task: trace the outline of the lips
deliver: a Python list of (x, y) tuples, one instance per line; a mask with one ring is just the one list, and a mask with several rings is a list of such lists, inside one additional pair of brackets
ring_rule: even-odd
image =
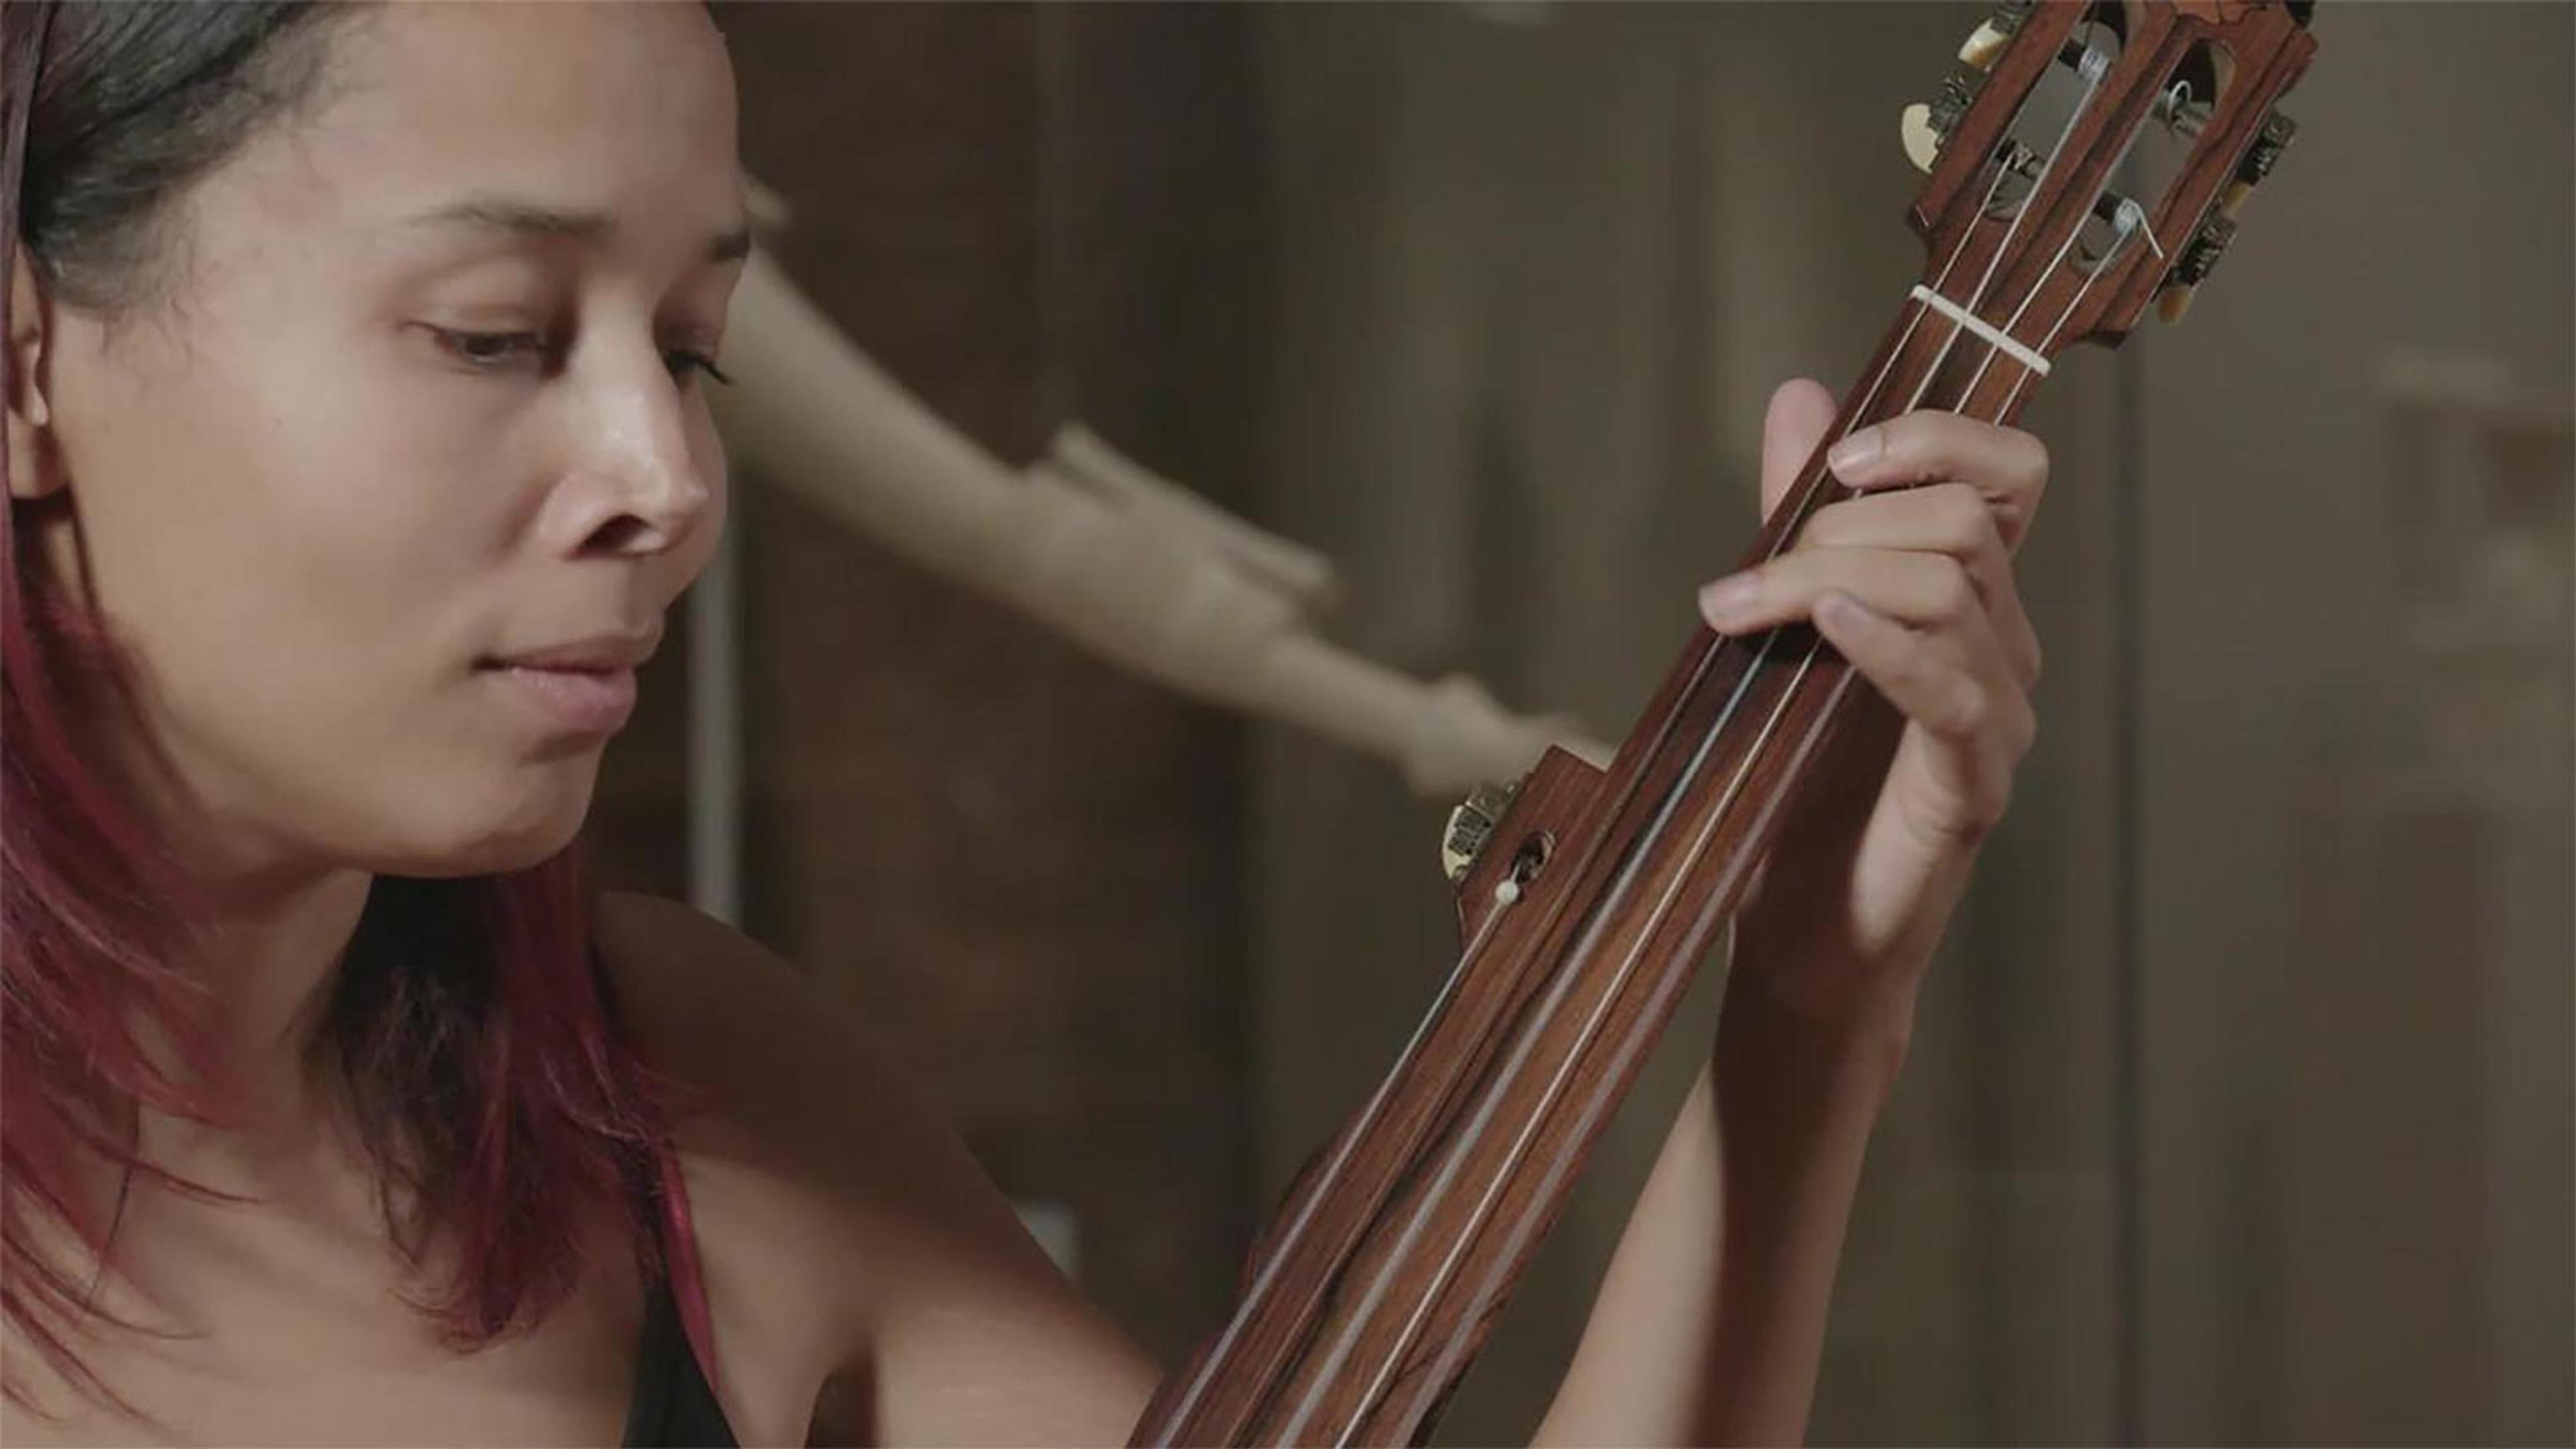
[(525, 652), (491, 656), (480, 662), (489, 667), (510, 667), (587, 672), (607, 672), (638, 667), (654, 654), (662, 633), (656, 629), (598, 634)]
[(554, 729), (578, 734), (606, 736), (621, 728), (633, 712), (637, 690), (633, 669), (649, 658), (659, 643), (659, 630), (599, 635), (533, 650), (478, 660), (478, 673), (489, 678)]

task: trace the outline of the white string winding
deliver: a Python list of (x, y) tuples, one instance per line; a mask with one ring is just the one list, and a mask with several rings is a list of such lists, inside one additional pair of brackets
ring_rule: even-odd
[[(1438, 1020), (1454, 995), (1467, 965), (1480, 954), (1509, 903), (1505, 900), (1488, 911), (1479, 930), (1462, 953), (1438, 997), (1398, 1059), (1397, 1066), (1380, 1085), (1313, 1187), (1303, 1194), (1304, 1201), (1216, 1345), (1203, 1357), (1200, 1370), (1176, 1408), (1162, 1419), (1161, 1437), (1186, 1418), (1203, 1394), (1214, 1366), (1222, 1361), (1277, 1277), (1281, 1265), (1306, 1231), (1329, 1186), (1345, 1168), (1353, 1145), (1382, 1109), (1389, 1088), (1418, 1051), (1432, 1023)], [(1989, 344), (1989, 354), (1970, 383), (1967, 395), (1973, 396), (1996, 352), (2003, 352), (2025, 367), (1997, 416), (2005, 416), (2030, 378), (2047, 373), (2047, 360), (2009, 336), (2033, 298), (2027, 297), (2000, 333), (1975, 314), (2028, 210), (2025, 204), (1991, 258), (1968, 307), (1963, 309), (1938, 290), (1917, 287), (1913, 299), (1945, 314), (1955, 325), (1904, 412), (1918, 406), (1964, 331)], [(1636, 966), (1637, 950), (1633, 949), (1611, 988), (1586, 1024), (1573, 1053), (1552, 1080), (1539, 1111), (1506, 1157), (1503, 1173), (1483, 1196), (1460, 1240), (1395, 1343), (1354, 1418), (1340, 1436), (1344, 1441), (1354, 1432), (1408, 1347), (1412, 1336), (1438, 1296), (1465, 1245), (1480, 1229), (1486, 1212), (1558, 1094), (1573, 1063), (1587, 1047)], [(1418, 1235), (1432, 1205), (1438, 1201), (1490, 1119), (1495, 1099), (1489, 1094), (1484, 1109), (1452, 1152), (1439, 1179), (1424, 1197), (1395, 1252), (1343, 1334), (1322, 1371), (1315, 1374), (1307, 1396), (1283, 1437), (1293, 1441), (1311, 1418), (1321, 1392), (1355, 1344), (1389, 1285), (1391, 1266)], [(1665, 832), (1682, 797), (1701, 774), (1714, 741), (1723, 734), (1782, 632), (1776, 629), (1767, 633), (1762, 647), (1681, 776), (1670, 786), (1664, 803), (1639, 845), (1640, 855)], [(1715, 822), (1724, 817), (1748, 780), (1750, 759), (1758, 757), (1823, 645), (1819, 639), (1811, 647), (1758, 736), (1751, 753), (1709, 816), (1691, 850), (1689, 860), (1695, 866), (1712, 835)], [(1847, 436), (1875, 405), (1888, 373), (1909, 346), (1926, 310), (1919, 307), (1874, 377), (1841, 436)], [(1661, 724), (1648, 758), (1660, 753), (1687, 702), (1722, 651), (1727, 639), (1718, 635), (1701, 653), (1672, 713)], [(1501, 1080), (1515, 1074), (1552, 1021), (1575, 972), (1561, 971), (1557, 988), (1524, 1035)], [(1632, 1032), (1615, 1059), (1614, 1070), (1603, 1078), (1578, 1120), (1578, 1133), (1607, 1108), (1611, 1088), (1640, 1047), (1644, 1034)], [(1794, 502), (1791, 525), (1781, 531), (1765, 558), (1775, 557), (1795, 537), (1797, 529), (1828, 485), (1828, 470), (1820, 470)], [(1602, 923), (1636, 877), (1634, 866), (1625, 866), (1609, 900), (1596, 910), (1591, 929), (1569, 958), (1569, 964), (1580, 961), (1597, 943)], [(2038, 195), (2076, 122), (2093, 101), (2102, 73), (2098, 65), (2087, 69), (2085, 93), (2031, 194)], [(1687, 865), (1658, 903), (1640, 945), (1668, 915), (1681, 877), (1688, 874)], [(1933, 287), (1945, 284), (1974, 237), (1973, 225), (1964, 231)], [(2091, 285), (2090, 277), (2051, 325), (2050, 346)], [(1551, 1187), (1570, 1169), (1570, 1156), (1561, 1154), (1544, 1181)], [(1820, 719), (1828, 718), (1850, 683), (1848, 671), (1836, 686)], [(1535, 1228), (1536, 1214), (1524, 1214), (1511, 1237), (1515, 1245)], [(1980, 208), (1990, 207), (2007, 170), (1999, 166)], [(1678, 974), (1664, 983), (1653, 1004), (1658, 1004), (1679, 986)], [(1442, 1361), (1444, 1371), (1464, 1349), (1458, 1343)], [(1490, 1292), (1500, 1268), (1478, 1287), (1479, 1294)], [(1813, 732), (1799, 749), (1800, 760), (1814, 743)], [(1442, 1374), (1433, 1374), (1429, 1380), (1435, 1391)], [(1508, 1250), (1503, 1256), (1505, 1265), (1516, 1253)], [(1631, 792), (1642, 784), (1642, 771)], [(1765, 810), (1777, 806), (1776, 797)], [(2147, 239), (2154, 244), (2151, 228)]]
[[(1704, 851), (1726, 809), (1740, 793), (1761, 751), (1824, 646), (1820, 637), (1811, 645), (1714, 810), (1709, 813), (1682, 871), (1675, 873), (1619, 969), (1482, 1196), (1441, 1267), (1427, 1287), (1335, 1442), (1347, 1444), (1392, 1376), (1469, 1243), (1481, 1229), (1486, 1212), (1515, 1171), (1522, 1153), (1546, 1118), (1574, 1065), (1579, 1061), (1642, 958), (1645, 943), (1659, 929), (1681, 884)], [(1281, 1438), (1294, 1443), (1323, 1392), (1367, 1325), (1394, 1274), (1449, 1185), (1477, 1145), (1501, 1098), (1490, 1089), (1474, 1121), (1453, 1147), (1438, 1177), (1422, 1196), (1410, 1223), (1383, 1263), (1376, 1280), (1339, 1338), (1323, 1369), (1313, 1375), (1306, 1398)], [(1625, 867), (1609, 896), (1595, 911), (1540, 1012), (1516, 1042), (1514, 1054), (1495, 1080), (1510, 1081), (1545, 1033), (1579, 971), (1575, 967), (1588, 956), (1636, 875)], [(1768, 631), (1762, 647), (1665, 800), (1642, 840), (1640, 855), (1659, 838), (1702, 769), (1717, 739), (1723, 734), (1782, 631)], [(2106, 70), (2093, 52), (2083, 70), (2085, 88), (2033, 186), (2031, 197), (2041, 194), (2074, 129), (2093, 103)], [(1981, 304), (2030, 209), (2027, 203), (2008, 226), (1971, 295), (1967, 316)], [(1903, 412), (1918, 408), (1966, 328), (1953, 327)], [(1861, 406), (1852, 411), (1853, 422), (1865, 416), (1923, 313), (1918, 311), (1897, 347), (1891, 349)], [(1822, 469), (1801, 498), (1792, 519), (1802, 522), (1816, 495), (1823, 490), (1828, 474)], [(1975, 234), (1968, 227), (1935, 283), (1945, 282)], [(1720, 638), (1704, 652), (1693, 685), (1725, 642)], [(1775, 556), (1797, 533), (1794, 525), (1782, 530), (1769, 556)], [(1982, 205), (1990, 203), (2006, 172), (2000, 166)], [(1850, 676), (1846, 673), (1829, 702), (1838, 702)], [(1434, 1374), (1425, 1380), (1436, 1391), (1440, 1378)]]

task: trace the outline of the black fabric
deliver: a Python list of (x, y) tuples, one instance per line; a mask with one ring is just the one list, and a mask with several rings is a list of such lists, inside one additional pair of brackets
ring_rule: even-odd
[(636, 1359), (635, 1381), (622, 1443), (630, 1449), (734, 1449), (738, 1442), (689, 1342), (667, 1277), (658, 1277), (650, 1288)]

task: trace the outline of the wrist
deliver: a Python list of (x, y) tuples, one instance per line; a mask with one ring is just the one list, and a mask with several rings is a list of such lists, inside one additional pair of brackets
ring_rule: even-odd
[(1741, 1148), (1766, 1161), (1800, 1158), (1825, 1141), (1865, 1142), (1886, 1105), (1910, 1049), (1915, 997), (1910, 986), (1858, 994), (1818, 992), (1794, 973), (1739, 972), (1728, 981), (1712, 1052), (1712, 1069), (1723, 1121), (1763, 1124)]
[(1757, 941), (1739, 941), (1727, 980), (1721, 1014), (1720, 1039), (1732, 1036), (1792, 1037), (1834, 1061), (1855, 1056), (1884, 1060), (1893, 1071), (1910, 1049), (1923, 971), (1881, 963), (1847, 960), (1826, 952), (1807, 953), (1805, 959), (1787, 960), (1761, 949)]
[(1764, 929), (1764, 922), (1744, 917), (1730, 936), (1726, 993), (1730, 1006), (1739, 998), (1759, 998), (1767, 1007), (1809, 1020), (1818, 1030), (1839, 1028), (1853, 1032), (1910, 1037), (1920, 985), (1930, 961), (1930, 948), (1862, 952), (1849, 941), (1812, 931), (1784, 935)]

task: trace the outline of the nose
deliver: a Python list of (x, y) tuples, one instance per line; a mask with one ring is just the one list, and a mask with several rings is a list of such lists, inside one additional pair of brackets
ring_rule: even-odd
[(558, 488), (545, 533), (559, 552), (647, 556), (681, 551), (709, 528), (720, 501), (723, 462), (699, 404), (662, 361), (658, 348), (639, 348), (646, 361), (599, 368), (577, 386), (573, 429), (576, 435), (575, 464)]

